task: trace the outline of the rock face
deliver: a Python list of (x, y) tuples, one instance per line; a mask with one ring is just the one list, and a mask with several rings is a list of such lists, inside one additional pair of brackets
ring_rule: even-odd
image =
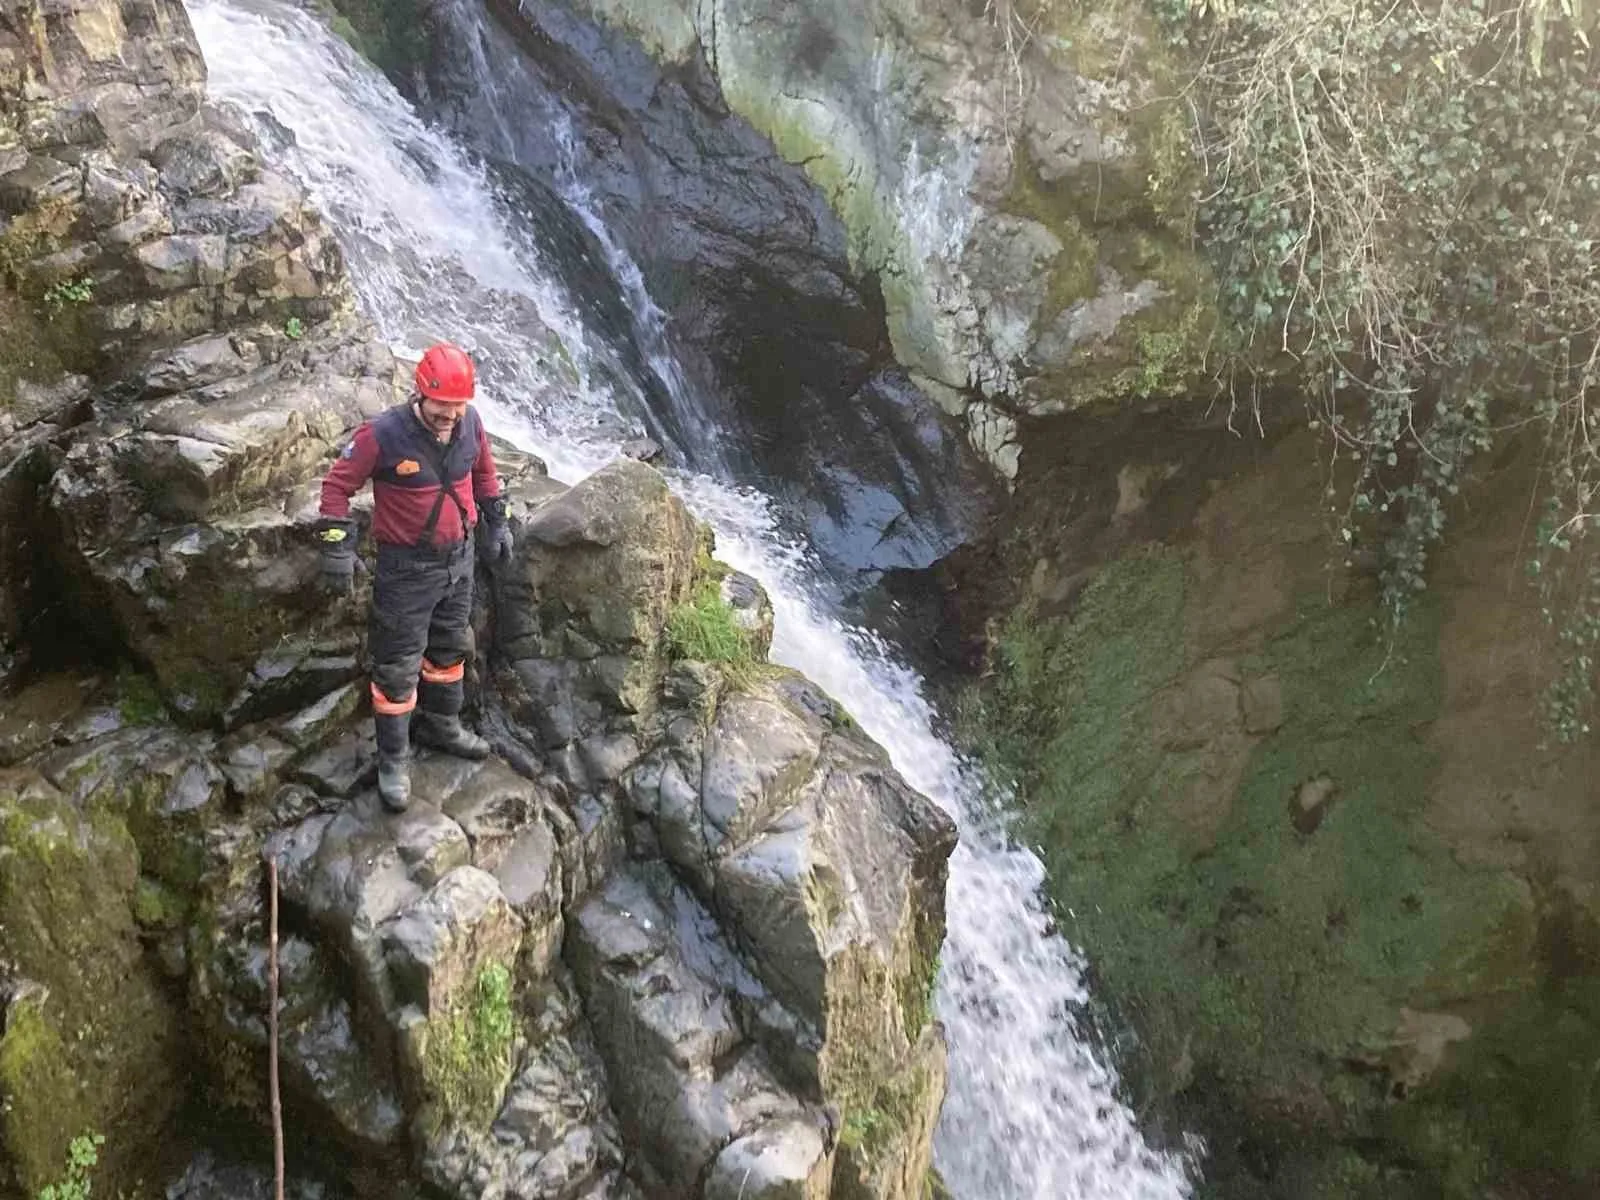
[(1521, 573), (1524, 510), (1536, 476), (1536, 444), (1479, 469), (1428, 587), (1399, 631), (1383, 624), (1372, 574), (1330, 556), (1314, 433), (1302, 430), (1251, 445), (1218, 428), (1171, 431), (1164, 417), (1109, 430), (1085, 420), (1069, 427), (1056, 461), (1025, 470), (1002, 556), (967, 578), (1019, 578), (995, 651), (990, 726), (1024, 771), (1032, 834), (1044, 847), (1066, 933), (1090, 955), (1107, 999), (1140, 1034), (1127, 1068), (1151, 1111), (1208, 1139), (1207, 1182), (1229, 1197), (1590, 1196), (1600, 1184), (1599, 1097), (1581, 1060), (1600, 1032), (1600, 886), (1595, 744), (1545, 747), (1539, 697), (1553, 642)]
[[(106, 2), (0, 8), (0, 304), (28, 348), (0, 362), (0, 564), (0, 1096), (0, 1196), (31, 1197), (60, 1176), (74, 1135), (106, 1135), (96, 1193), (141, 1188), (188, 1196), (247, 1194), (261, 1185), (252, 1168), (199, 1154), (174, 1181), (147, 1148), (205, 1137), (178, 1118), (197, 1106), (266, 1137), (267, 863), (276, 863), (280, 893), (278, 1049), (296, 1195), (553, 1199), (671, 1196), (911, 1196), (928, 1173), (928, 1130), (943, 1093), (941, 1032), (928, 1021), (952, 827), (813, 686), (764, 664), (773, 612), (756, 582), (714, 563), (710, 539), (651, 467), (624, 459), (568, 490), (510, 447), (501, 455), (521, 554), (481, 580), (470, 710), (501, 754), (481, 763), (418, 755), (412, 811), (388, 815), (373, 793), (374, 749), (361, 675), (365, 590), (335, 604), (313, 592), (315, 485), (352, 428), (396, 399), (396, 361), (354, 316), (339, 256), (299, 193), (264, 169), (237, 122), (201, 101), (202, 70), (180, 5)], [(752, 659), (739, 665), (689, 662), (668, 632), (681, 605), (720, 596)], [(666, 763), (706, 765), (662, 795)]]
[(673, 72), (707, 69), (721, 97), (814, 182), (844, 227), (852, 271), (879, 279), (893, 352), (919, 385), (965, 422), (971, 442), (1006, 476), (1018, 472), (1018, 419), (1059, 412), (1104, 399), (1180, 391), (1207, 330), (1201, 268), (1187, 246), (1186, 216), (1190, 209), (1187, 118), (1174, 103), (1161, 41), (1138, 5), (1115, 6), (1088, 14), (1062, 4), (814, 0), (717, 0), (713, 3), (577, 0), (577, 8), (630, 35)]
[[(496, 162), (540, 225), (542, 241), (621, 365), (648, 388), (676, 387), (689, 395), (655, 395), (649, 417), (672, 462), (756, 482), (804, 516), (812, 545), (840, 575), (926, 566), (975, 533), (988, 506), (992, 479), (956, 424), (916, 387), (893, 358), (875, 278), (852, 269), (845, 226), (806, 176), (718, 97), (716, 79), (703, 64), (659, 64), (629, 39), (557, 4), (487, 6), (453, 1), (426, 10), (431, 33), (417, 63), (391, 74), (465, 141)], [(683, 379), (656, 379), (650, 363), (669, 355)], [(372, 17), (371, 5), (341, 5), (358, 24)], [(476, 47), (468, 59), (449, 49), (463, 43)]]
[[(199, 567), (188, 587), (227, 577), (221, 558), (264, 556), (273, 537), (256, 507), (264, 497), (282, 505), (280, 487), (323, 450), (314, 435), (338, 433), (356, 389), (320, 401), (268, 381), (295, 368), (278, 364), (253, 381), (241, 379), (314, 324), (348, 321), (352, 299), (336, 245), (290, 183), (260, 166), (252, 139), (228, 113), (204, 101), (204, 69), (182, 4), (165, 0), (76, 0), (49, 10), (8, 0), (0, 9), (0, 305), (7, 334), (0, 356), (0, 555), (11, 568), (0, 583), (0, 682), (28, 652), (54, 651), (61, 597), (100, 570), (105, 588), (94, 600), (137, 622), (122, 593), (143, 589), (142, 576)], [(71, 509), (68, 523), (112, 519), (132, 542), (91, 571), (66, 545), (82, 535), (57, 526)], [(73, 492), (53, 505), (45, 494), (66, 449), (62, 431), (93, 417), (107, 442), (74, 447), (72, 468), (53, 485)], [(150, 579), (144, 617), (164, 604), (169, 628), (181, 623), (182, 583)], [(245, 526), (196, 542), (179, 534), (175, 523), (227, 512)], [(154, 518), (177, 540), (174, 569), (147, 527)], [(185, 394), (160, 410), (129, 404)]]
[[(389, 816), (371, 791), (372, 737), (334, 654), (292, 660), (300, 685), (281, 687), (283, 660), (264, 654), (251, 676), (260, 686), (206, 734), (180, 730), (151, 712), (152, 725), (93, 707), (46, 729), (0, 791), (0, 915), (8, 929), (0, 1079), (12, 1099), (2, 1129), (20, 1187), (32, 1192), (58, 1170), (67, 1137), (87, 1126), (127, 1139), (160, 1136), (182, 1094), (176, 988), (202, 1064), (193, 1079), (215, 1108), (261, 1120), (267, 975), (262, 864), (277, 862), (281, 893), (279, 1054), (292, 1139), (336, 1149), (358, 1194), (394, 1194), (419, 1180), (448, 1195), (542, 1197), (670, 1195), (874, 1196), (919, 1195), (944, 1082), (942, 1041), (929, 1016), (953, 827), (812, 684), (772, 667), (734, 678), (715, 665), (676, 660), (664, 633), (676, 597), (692, 595), (709, 563), (704, 537), (652, 468), (624, 460), (566, 492), (509, 454), (522, 557), (486, 584), (480, 706), (507, 757), (476, 763), (423, 754), (413, 769), (414, 809)], [(539, 702), (527, 692), (539, 663), (553, 668)], [(194, 617), (229, 624), (230, 609), (215, 602)], [(137, 1164), (112, 1160), (117, 1179), (137, 1176)], [(525, 705), (559, 718), (524, 723)]]

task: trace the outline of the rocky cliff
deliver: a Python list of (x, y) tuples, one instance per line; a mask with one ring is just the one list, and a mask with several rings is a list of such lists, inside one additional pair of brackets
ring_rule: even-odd
[(994, 4), (739, 0), (702, 3), (577, 0), (577, 7), (637, 37), (663, 64), (706, 63), (725, 101), (807, 174), (844, 224), (853, 270), (879, 281), (894, 352), (921, 387), (966, 423), (971, 440), (1004, 475), (1015, 478), (1020, 453), (1019, 422), (1102, 401), (1181, 391), (1209, 331), (1203, 267), (1188, 244), (1196, 181), (1188, 149), (1189, 113), (1177, 100), (1181, 81), (1147, 12), (1140, 5), (1086, 6), (1059, 0)]
[(988, 556), (966, 562), (958, 595), (992, 674), (969, 708), (972, 736), (1022, 784), (1027, 834), (1045, 848), (1064, 929), (1093, 961), (1107, 1030), (1122, 1039), (1130, 1082), (1156, 1123), (1206, 1136), (1209, 1194), (1237, 1198), (1582, 1197), (1600, 1187), (1599, 1094), (1590, 1067), (1600, 1034), (1600, 828), (1594, 743), (1547, 747), (1538, 697), (1554, 645), (1525, 574), (1528, 505), (1537, 477), (1537, 446), (1517, 445), (1475, 470), (1426, 598), (1398, 630), (1382, 614), (1372, 564), (1336, 549), (1336, 529), (1324, 522), (1327, 465), (1314, 431), (1277, 429), (1265, 440), (1237, 438), (1220, 426), (1129, 414), (1117, 422), (1069, 421), (1052, 454), (1026, 457), (1009, 528)]
[[(504, 466), (521, 550), (515, 565), (482, 578), (472, 700), (499, 753), (486, 764), (422, 757), (415, 771), (420, 804), (397, 818), (377, 806), (360, 668), (362, 595), (330, 605), (311, 590), (315, 554), (304, 536), (317, 480), (352, 425), (396, 400), (403, 371), (355, 314), (337, 250), (295, 188), (266, 169), (239, 123), (204, 99), (204, 71), (180, 4), (84, 0), (44, 8), (11, 0), (0, 8), (0, 298), (13, 336), (0, 363), (2, 515), (0, 770), (0, 1195), (32, 1196), (61, 1173), (76, 1134), (105, 1135), (96, 1192), (152, 1185), (192, 1198), (258, 1191), (266, 1124), (267, 863), (277, 864), (281, 893), (279, 1044), (290, 1162), (300, 1195), (911, 1197), (922, 1193), (944, 1080), (943, 1036), (929, 1015), (953, 827), (823, 693), (799, 676), (764, 664), (772, 617), (758, 586), (715, 563), (708, 537), (648, 466), (623, 461), (568, 489), (507, 447)], [(740, 629), (738, 662), (699, 663), (677, 629), (688, 610)]]

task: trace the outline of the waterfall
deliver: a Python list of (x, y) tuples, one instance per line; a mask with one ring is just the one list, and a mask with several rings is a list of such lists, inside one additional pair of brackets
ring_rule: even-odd
[[(543, 457), (556, 477), (571, 482), (614, 458), (625, 440), (657, 425), (649, 406), (665, 395), (676, 406), (693, 408), (638, 275), (586, 202), (580, 179), (548, 181), (604, 248), (620, 299), (653, 337), (629, 374), (608, 334), (591, 326), (544, 249), (536, 219), (508, 199), (492, 174), (446, 135), (427, 126), (387, 81), (310, 13), (280, 0), (190, 0), (190, 11), (208, 67), (212, 95), (242, 107), (271, 163), (304, 184), (343, 246), (362, 309), (395, 348), (415, 353), (434, 338), (453, 338), (480, 360), (480, 406), (491, 431)], [(977, 771), (942, 739), (922, 682), (879, 635), (846, 625), (830, 611), (815, 559), (803, 545), (784, 537), (777, 502), (716, 472), (716, 462), (696, 461), (701, 470), (668, 469), (675, 492), (716, 530), (719, 556), (763, 582), (777, 611), (774, 659), (803, 671), (834, 695), (888, 752), (905, 778), (955, 817), (962, 836), (949, 868), (948, 927), (935, 1006), (950, 1047), (950, 1088), (936, 1140), (936, 1164), (958, 1200), (1169, 1200), (1191, 1194), (1183, 1160), (1150, 1150), (1117, 1093), (1115, 1073), (1074, 1018), (1085, 997), (1081, 960), (1056, 932), (1040, 894), (1045, 875), (1037, 856), (1008, 838)], [(704, 411), (678, 413), (674, 420), (712, 421)]]

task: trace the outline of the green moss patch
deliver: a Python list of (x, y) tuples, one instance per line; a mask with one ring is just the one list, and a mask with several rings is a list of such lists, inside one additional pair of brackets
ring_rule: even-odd
[(495, 1116), (510, 1076), (516, 1026), (511, 1005), (511, 974), (503, 964), (489, 963), (480, 968), (470, 996), (430, 1022), (422, 1060), (424, 1078), (434, 1105), (435, 1123), (486, 1129)]
[(39, 986), (32, 998), (14, 1007), (0, 1042), (0, 1142), (20, 1185), (29, 1196), (55, 1180), (75, 1137), (86, 1129), (104, 1131), (115, 1139), (105, 1175), (115, 1185), (137, 1178), (144, 1149), (159, 1139), (168, 1116), (181, 1100), (174, 1013), (146, 969), (131, 909), (138, 868), (137, 852), (124, 826), (107, 816), (86, 820), (65, 800), (32, 792), (24, 796), (0, 791), (0, 927), (5, 930), (6, 955), (20, 977)]
[(331, 29), (371, 62), (390, 75), (406, 76), (422, 62), (423, 42), (418, 35), (423, 26), (423, 11), (417, 0), (317, 0), (317, 6), (328, 20)]
[(738, 624), (732, 610), (723, 600), (717, 582), (709, 580), (701, 584), (690, 601), (673, 609), (668, 618), (667, 637), (669, 651), (674, 658), (713, 663), (737, 670), (749, 668), (755, 662), (749, 635)]
[[(1141, 1035), (1130, 1073), (1154, 1097), (1186, 1092), (1185, 1110), (1215, 1131), (1250, 1129), (1297, 1163), (1299, 1196), (1359, 1195), (1366, 1159), (1348, 1161), (1332, 1139), (1388, 1129), (1408, 1150), (1393, 1152), (1410, 1180), (1422, 1160), (1430, 1187), (1479, 1178), (1489, 1162), (1532, 1161), (1538, 1152), (1587, 1171), (1600, 1141), (1580, 1114), (1596, 1112), (1593, 1081), (1560, 1065), (1594, 1023), (1528, 1003), (1540, 985), (1538, 916), (1526, 885), (1505, 870), (1464, 866), (1422, 821), (1436, 762), (1423, 736), (1441, 701), (1437, 606), (1423, 605), (1391, 640), (1372, 606), (1306, 598), (1256, 652), (1229, 664), (1226, 688), (1271, 674), (1283, 692), (1282, 724), (1251, 738), (1223, 700), (1217, 708), (1242, 770), (1211, 822), (1190, 822), (1186, 805), (1215, 779), (1215, 745), (1186, 745), (1161, 723), (1161, 703), (1198, 677), (1185, 641), (1185, 566), (1178, 555), (1162, 551), (1113, 562), (1090, 583), (1070, 620), (1039, 620), (1020, 610), (1003, 629), (999, 674), (977, 714), (992, 759), (1008, 767), (1023, 798), (1025, 834), (1043, 848), (1065, 933), (1088, 952), (1106, 996)], [(1522, 1013), (1488, 1021), (1413, 1099), (1395, 1094), (1399, 1010), (1452, 1011)], [(1542, 1083), (1517, 1088), (1506, 1073), (1527, 1071), (1529, 1061), (1545, 1062), (1577, 1118), (1543, 1119)], [(1448, 1132), (1454, 1114), (1481, 1112), (1492, 1095), (1491, 1116)], [(1318, 1146), (1297, 1140), (1309, 1128), (1330, 1139)], [(1374, 1187), (1396, 1188), (1395, 1165)]]

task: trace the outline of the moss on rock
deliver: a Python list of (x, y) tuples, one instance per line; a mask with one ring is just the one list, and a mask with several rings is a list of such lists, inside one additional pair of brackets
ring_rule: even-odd
[[(1220, 1192), (1231, 1197), (1480, 1196), (1485, 1185), (1538, 1169), (1567, 1182), (1598, 1177), (1595, 1080), (1572, 1067), (1578, 1047), (1600, 1030), (1593, 963), (1563, 978), (1549, 965), (1550, 915), (1523, 877), (1463, 858), (1424, 819), (1437, 759), (1425, 732), (1441, 709), (1440, 606), (1422, 603), (1399, 633), (1390, 633), (1368, 601), (1308, 596), (1226, 658), (1209, 658), (1192, 643), (1188, 566), (1180, 552), (1165, 550), (1124, 557), (1099, 571), (1069, 618), (1040, 619), (1024, 608), (1013, 615), (1000, 641), (1001, 672), (979, 718), (992, 750), (1018, 775), (1029, 838), (1043, 846), (1065, 933), (1091, 955), (1102, 993), (1139, 1035), (1129, 1071), (1139, 1091), (1212, 1137)], [(1567, 943), (1600, 947), (1600, 939), (1571, 936)]]
[(131, 906), (138, 876), (138, 854), (124, 825), (109, 817), (86, 819), (47, 786), (0, 786), (0, 921), (9, 965), (32, 989), (24, 1001), (13, 1005), (0, 1044), (0, 1139), (22, 1189), (30, 1195), (56, 1178), (73, 1137), (90, 1129), (111, 1138), (100, 1180), (108, 1195), (136, 1180), (181, 1096), (174, 1013), (145, 965)]
[(433, 1109), (426, 1122), (437, 1128), (451, 1126), (485, 1130), (496, 1115), (510, 1077), (516, 1028), (511, 1002), (511, 973), (503, 963), (487, 962), (478, 970), (470, 995), (460, 999), (448, 1011), (431, 1018), (421, 1038), (421, 1077)]

